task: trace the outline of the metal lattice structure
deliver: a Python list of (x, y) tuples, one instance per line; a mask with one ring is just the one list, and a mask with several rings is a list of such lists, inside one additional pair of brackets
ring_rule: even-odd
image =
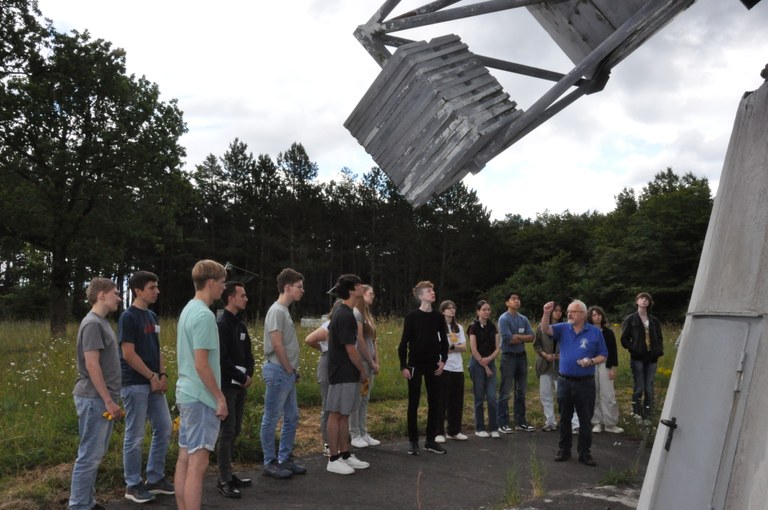
[[(679, 13), (692, 4), (695, 0), (490, 0), (454, 7), (462, 0), (437, 0), (413, 10), (388, 19), (401, 0), (387, 0), (367, 23), (358, 27), (354, 35), (382, 68), (382, 72), (344, 124), (413, 206), (421, 205), (470, 173), (477, 173), (493, 158), (580, 97), (603, 89), (613, 68)], [(569, 72), (563, 73), (472, 53), (456, 36), (436, 38), (429, 42), (416, 41), (392, 35), (396, 32), (523, 7), (527, 9), (575, 65)], [(492, 68), (554, 83), (552, 87), (523, 112), (485, 68)]]

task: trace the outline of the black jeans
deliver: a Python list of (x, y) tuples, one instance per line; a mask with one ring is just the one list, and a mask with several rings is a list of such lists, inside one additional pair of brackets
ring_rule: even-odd
[(572, 435), (571, 422), (574, 411), (578, 416), (580, 425), (577, 446), (579, 457), (590, 453), (592, 441), (592, 434), (591, 421), (594, 411), (596, 391), (594, 375), (580, 380), (567, 379), (561, 376), (558, 378), (557, 397), (560, 410), (560, 431), (559, 450), (570, 452), (572, 445)]
[(421, 395), (422, 377), (424, 380), (424, 384), (426, 388), (428, 409), (427, 416), (426, 439), (426, 443), (433, 443), (437, 432), (440, 415), (440, 382), (438, 376), (434, 375), (434, 370), (430, 370), (426, 371), (418, 367), (411, 369), (411, 377), (408, 381), (408, 400), (407, 419), (408, 433), (410, 442), (417, 442), (419, 434), (418, 431), (418, 408)]
[(437, 435), (444, 435), (446, 430), (445, 425), (446, 418), (448, 423), (447, 428), (448, 435), (454, 436), (461, 432), (461, 426), (464, 404), (464, 372), (443, 371), (439, 378), (441, 385), (441, 396), (440, 417), (438, 422)]
[(232, 475), (232, 464), (235, 440), (239, 434), (241, 430), (246, 392), (245, 388), (223, 388), (222, 392), (225, 396), (229, 415), (221, 423), (218, 439), (216, 447), (217, 464), (219, 469), (219, 481), (223, 483), (231, 481)]

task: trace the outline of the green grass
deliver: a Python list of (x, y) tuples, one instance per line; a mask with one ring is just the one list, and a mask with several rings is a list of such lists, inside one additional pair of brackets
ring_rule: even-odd
[[(0, 322), (0, 472), (0, 508), (15, 498), (28, 498), (41, 504), (63, 498), (68, 490), (69, 474), (78, 444), (76, 415), (71, 393), (76, 376), (75, 351), (77, 324), (70, 324), (65, 338), (51, 338), (47, 323), (19, 322)], [(378, 323), (381, 369), (372, 392), (368, 427), (372, 435), (386, 439), (406, 436), (406, 387), (400, 372), (396, 349), (400, 339), (402, 319), (390, 318)], [(297, 440), (297, 454), (318, 451), (320, 444), (318, 420), (320, 399), (315, 375), (319, 352), (302, 345), (300, 371), (302, 375), (297, 390), (302, 417)], [(249, 324), (257, 367), (257, 376), (249, 393), (243, 430), (236, 446), (239, 462), (256, 462), (260, 459), (259, 428), (262, 411), (264, 387), (258, 370), (263, 361), (262, 323)], [(620, 370), (616, 381), (617, 397), (622, 418), (620, 424), (631, 434), (651, 444), (655, 433), (654, 427), (629, 421), (632, 382), (628, 353), (620, 347)], [(118, 424), (112, 437), (109, 451), (99, 471), (98, 490), (109, 490), (123, 485), (121, 447), (123, 434), (122, 425)], [(657, 409), (661, 409), (674, 361), (674, 343), (680, 328), (666, 326), (664, 330), (666, 355), (660, 359), (657, 377)], [(171, 382), (167, 400), (174, 402), (173, 388), (176, 378), (175, 343), (176, 319), (161, 320), (161, 344)], [(534, 356), (532, 345), (528, 344), (530, 364), (527, 399), (528, 419), (539, 428), (545, 421), (538, 398), (538, 382), (532, 367)], [(473, 431), (471, 383), (467, 372), (464, 423), (465, 431)], [(177, 452), (176, 443), (172, 441), (167, 465), (172, 470)], [(298, 327), (300, 342), (311, 330)], [(508, 501), (520, 497), (519, 487), (516, 494), (508, 494)], [(419, 414), (425, 414), (427, 405), (421, 405)], [(6, 508), (23, 508), (22, 502)]]

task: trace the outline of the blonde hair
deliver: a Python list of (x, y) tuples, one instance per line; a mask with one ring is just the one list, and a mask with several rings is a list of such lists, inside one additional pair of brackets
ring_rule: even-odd
[(93, 305), (98, 301), (98, 295), (102, 292), (108, 292), (117, 287), (116, 283), (109, 279), (101, 277), (95, 277), (90, 282), (86, 290), (86, 296), (90, 304)]
[(354, 307), (362, 314), (364, 319), (363, 324), (363, 335), (365, 339), (369, 337), (376, 341), (376, 328), (370, 308), (364, 299), (364, 294), (370, 290), (373, 290), (372, 286), (363, 284), (364, 291), (363, 296), (356, 298)]
[(429, 281), (419, 281), (416, 285), (412, 290), (413, 294), (416, 299), (420, 299), (420, 294), (423, 289), (433, 289), (434, 287), (433, 283)]
[(217, 262), (209, 259), (197, 261), (192, 270), (192, 278), (196, 292), (197, 291), (203, 290), (208, 280), (212, 279), (216, 280), (222, 278), (226, 278), (227, 273), (224, 266)]

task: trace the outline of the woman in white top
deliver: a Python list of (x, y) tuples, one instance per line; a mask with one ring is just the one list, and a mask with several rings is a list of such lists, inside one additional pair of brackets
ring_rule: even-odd
[(466, 440), (467, 436), (461, 432), (461, 425), (464, 406), (464, 372), (462, 354), (467, 348), (465, 333), (462, 327), (456, 320), (456, 306), (454, 302), (447, 300), (440, 303), (439, 310), (444, 317), (448, 327), (449, 353), (440, 378), (442, 403), (437, 433), (435, 440), (440, 443), (445, 442), (446, 434), (445, 422), (447, 418), (447, 438), (457, 440)]
[(320, 426), (323, 445), (323, 452), (327, 457), (330, 451), (329, 449), (327, 431), (327, 423), (329, 414), (326, 410), (326, 397), (329, 389), (328, 368), (328, 340), (329, 336), (328, 329), (333, 312), (341, 301), (339, 299), (334, 305), (325, 322), (305, 338), (305, 343), (311, 347), (320, 351), (321, 353), (317, 368), (317, 380), (320, 386), (320, 390), (322, 406)]

